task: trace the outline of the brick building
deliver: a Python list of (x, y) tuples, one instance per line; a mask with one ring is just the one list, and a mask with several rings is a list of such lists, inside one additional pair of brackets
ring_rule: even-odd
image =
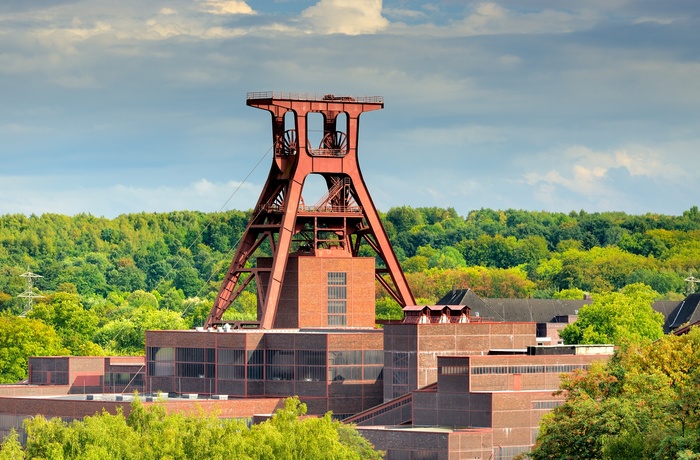
[(535, 355), (534, 347), (528, 347), (528, 354), (465, 356), (438, 356), (437, 361), (437, 382), (350, 418), (347, 421), (357, 423), (361, 433), (379, 449), (384, 450), (389, 460), (418, 459), (444, 460), (453, 459), (510, 459), (519, 453), (529, 451), (536, 438), (542, 415), (563, 402), (563, 395), (556, 395), (561, 374), (587, 368), (593, 362), (607, 360), (612, 353), (612, 346), (582, 347), (549, 348), (550, 354)]
[(211, 395), (222, 394), (237, 398), (253, 398), (298, 396), (306, 404), (310, 414), (323, 414), (332, 410), (340, 419), (382, 403), (383, 335), (381, 330), (371, 329), (366, 330), (348, 329), (328, 330), (312, 329), (260, 330), (221, 329), (217, 331), (147, 331), (148, 392), (162, 391), (166, 393)]

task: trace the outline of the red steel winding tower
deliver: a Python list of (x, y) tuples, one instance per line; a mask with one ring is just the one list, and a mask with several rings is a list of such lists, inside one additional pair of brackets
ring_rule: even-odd
[[(383, 98), (376, 96), (365, 97), (264, 92), (247, 94), (247, 105), (271, 112), (274, 156), (268, 177), (221, 287), (205, 326), (221, 323), (224, 312), (252, 280), (256, 280), (258, 299), (258, 319), (263, 330), (281, 327), (368, 326), (374, 325), (374, 283), (370, 272), (401, 306), (414, 305), (415, 301), (373, 203), (361, 174), (357, 154), (360, 113), (384, 108)], [(311, 173), (323, 176), (328, 192), (316, 203), (310, 206), (303, 201), (302, 192), (305, 180)], [(363, 314), (356, 315), (355, 320), (346, 318), (345, 305), (331, 299), (341, 297), (354, 289), (363, 299)], [(309, 117), (322, 115), (322, 139), (318, 145), (310, 145)], [(269, 242), (272, 258), (258, 258), (256, 268), (247, 263), (264, 241)], [(359, 251), (364, 241), (385, 267), (376, 267), (375, 257), (359, 257)], [(305, 298), (301, 292), (308, 285), (323, 285)], [(368, 272), (367, 263), (371, 264), (369, 272), (371, 287), (359, 292), (369, 281), (361, 275)], [(328, 315), (313, 313), (324, 307), (327, 300)], [(329, 299), (316, 299), (327, 290)], [(351, 265), (354, 260), (363, 259), (362, 265)], [(318, 300), (323, 306), (312, 306)], [(332, 304), (339, 304), (337, 313)]]

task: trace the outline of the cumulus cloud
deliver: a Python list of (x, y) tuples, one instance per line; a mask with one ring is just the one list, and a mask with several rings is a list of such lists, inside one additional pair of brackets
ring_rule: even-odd
[(468, 35), (515, 34), (546, 33), (554, 33), (569, 32), (575, 30), (587, 29), (596, 23), (598, 19), (594, 14), (584, 10), (570, 12), (563, 10), (558, 11), (546, 9), (529, 12), (524, 12), (508, 9), (494, 2), (485, 2), (476, 5), (464, 19), (458, 25), (459, 30)]
[(246, 15), (255, 14), (255, 12), (245, 1), (237, 0), (205, 0), (203, 3), (204, 10), (212, 14), (225, 15), (238, 15), (242, 14)]
[(358, 35), (375, 33), (387, 27), (389, 23), (387, 19), (382, 16), (382, 0), (320, 0), (317, 4), (304, 10), (301, 15), (311, 26), (310, 33)]
[(566, 149), (558, 158), (551, 158), (545, 161), (539, 160), (532, 164), (550, 164), (555, 163), (554, 167), (544, 172), (530, 171), (524, 174), (524, 182), (534, 187), (536, 196), (542, 201), (551, 201), (560, 190), (575, 194), (592, 201), (602, 202), (621, 201), (626, 191), (617, 189), (614, 177), (618, 176), (620, 170), (624, 170), (628, 177), (647, 180), (653, 183), (673, 182), (682, 180), (686, 173), (673, 163), (665, 163), (661, 152), (650, 149), (636, 147), (611, 151), (597, 151), (581, 145)]

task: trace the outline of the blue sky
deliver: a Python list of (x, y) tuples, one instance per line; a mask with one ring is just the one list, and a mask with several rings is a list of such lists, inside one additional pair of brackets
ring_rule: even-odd
[(462, 215), (479, 208), (561, 211), (624, 211), (631, 214), (658, 213), (677, 215), (700, 202), (697, 171), (700, 163), (700, 4), (695, 0), (564, 0), (471, 2), (467, 1), (355, 0), (178, 0), (170, 1), (4, 0), (0, 5), (0, 214), (85, 213), (108, 217), (142, 211), (250, 209), (255, 203), (270, 166), (270, 114), (244, 105), (248, 91), (283, 91), (385, 96), (385, 109), (362, 116), (359, 150), (361, 168), (378, 209), (385, 211), (396, 205), (453, 207)]

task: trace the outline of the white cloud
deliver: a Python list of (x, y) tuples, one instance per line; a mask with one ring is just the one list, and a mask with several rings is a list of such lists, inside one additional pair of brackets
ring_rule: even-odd
[(37, 185), (36, 178), (16, 176), (0, 176), (0, 214), (22, 213), (28, 215), (32, 214), (53, 213), (72, 215), (84, 212), (112, 218), (122, 213), (144, 212), (166, 212), (176, 210), (199, 210), (210, 212), (232, 209), (249, 209), (255, 204), (261, 185), (231, 181), (224, 183), (214, 182), (204, 179), (179, 187), (173, 186), (136, 187), (118, 184), (101, 187), (80, 187), (81, 177), (70, 178), (74, 182), (70, 188), (65, 188), (67, 177), (43, 177), (41, 184)]
[(246, 15), (255, 14), (255, 12), (245, 1), (237, 0), (205, 0), (203, 4), (205, 11), (213, 14), (222, 15)]
[(382, 16), (382, 0), (321, 0), (315, 5), (308, 8), (302, 12), (302, 17), (309, 22), (311, 29), (308, 33), (334, 34), (336, 33), (350, 35), (370, 34), (378, 32), (388, 27), (389, 21)]
[(533, 165), (546, 164), (554, 166), (545, 172), (528, 171), (523, 176), (526, 184), (537, 187), (540, 196), (550, 195), (558, 187), (594, 200), (602, 198), (608, 200), (612, 197), (620, 194), (609, 181), (612, 170), (623, 168), (632, 177), (645, 177), (656, 182), (672, 182), (682, 180), (687, 173), (672, 163), (665, 163), (661, 153), (654, 150), (636, 147), (611, 151), (596, 151), (584, 146), (575, 146), (567, 149), (559, 156), (554, 154), (548, 159), (540, 158), (532, 163)]
[(525, 13), (507, 9), (494, 2), (484, 2), (477, 5), (458, 25), (460, 30), (468, 35), (515, 34), (548, 33), (558, 33), (589, 28), (597, 22), (597, 16), (584, 10), (571, 12), (567, 11), (543, 10)]

